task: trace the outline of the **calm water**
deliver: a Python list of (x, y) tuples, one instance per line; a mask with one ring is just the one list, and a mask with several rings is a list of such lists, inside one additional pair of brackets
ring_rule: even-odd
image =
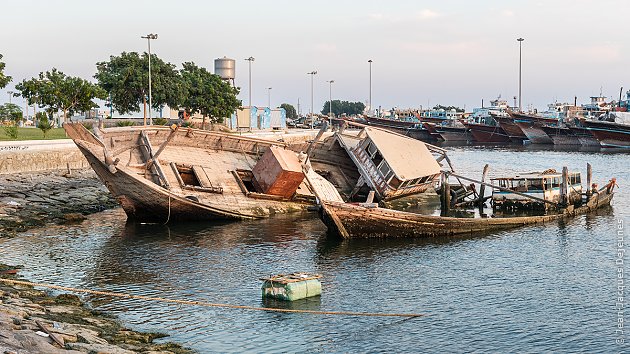
[(141, 301), (88, 297), (94, 307), (116, 314), (133, 329), (166, 332), (170, 339), (204, 352), (437, 352), (623, 352), (625, 347), (617, 344), (616, 281), (617, 225), (619, 218), (630, 224), (630, 154), (622, 153), (541, 151), (533, 149), (450, 148), (450, 155), (458, 172), (477, 178), (485, 162), (490, 163), (492, 173), (532, 171), (565, 166), (585, 173), (586, 162), (591, 162), (600, 185), (614, 175), (620, 186), (612, 208), (562, 223), (524, 228), (465, 239), (348, 241), (331, 240), (315, 214), (285, 216), (254, 222), (158, 226), (127, 224), (120, 209), (98, 214), (79, 226), (54, 227), (33, 231), (11, 240), (0, 240), (0, 262), (25, 265), (24, 276), (35, 281), (155, 296), (257, 306), (269, 305), (261, 301), (259, 276), (292, 271), (310, 271), (324, 274), (322, 298), (283, 305), (303, 309), (426, 313), (427, 317), (404, 320), (381, 318), (358, 318), (272, 313), (170, 305)]

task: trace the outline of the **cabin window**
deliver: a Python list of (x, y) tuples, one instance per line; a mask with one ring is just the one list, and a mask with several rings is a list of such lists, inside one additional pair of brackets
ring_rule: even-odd
[(544, 179), (544, 189), (547, 190), (551, 190), (552, 188), (552, 183), (551, 179)]
[(394, 174), (392, 170), (388, 170), (390, 171), (386, 174), (388, 175), (385, 175), (384, 179), (387, 181), (391, 180), (389, 179), (392, 178)]
[(539, 191), (543, 190), (543, 181), (540, 179), (535, 179), (533, 180), (529, 180), (529, 190), (535, 191)]
[(379, 171), (384, 178), (391, 172), (391, 170), (386, 161), (382, 161), (378, 167)]
[(527, 190), (527, 180), (522, 179), (520, 180), (514, 180), (513, 183), (513, 190), (520, 192), (526, 192)]
[(555, 187), (560, 185), (561, 181), (560, 182), (560, 177), (554, 177), (553, 180), (553, 186)]
[(401, 181), (395, 176), (393, 176), (389, 183), (389, 184), (392, 188), (397, 189), (400, 187), (401, 183)]

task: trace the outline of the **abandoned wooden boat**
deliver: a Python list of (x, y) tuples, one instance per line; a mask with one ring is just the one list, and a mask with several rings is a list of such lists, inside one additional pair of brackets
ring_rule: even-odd
[[(184, 220), (241, 219), (263, 218), (274, 214), (302, 210), (316, 203), (311, 184), (328, 178), (348, 200), (360, 195), (362, 189), (371, 188), (379, 190), (378, 200), (387, 200), (422, 192), (430, 187), (439, 173), (440, 166), (429, 150), (422, 142), (375, 128), (369, 128), (350, 134), (339, 132), (320, 142), (325, 128), (309, 143), (304, 139), (292, 143), (266, 140), (232, 134), (173, 127), (147, 126), (95, 129), (94, 135), (80, 124), (64, 124), (65, 130), (85, 156), (96, 173), (121, 205), (130, 219), (147, 222), (162, 222)], [(312, 167), (308, 181), (302, 168), (305, 163)], [(445, 158), (443, 150), (433, 146), (434, 151)], [(417, 149), (412, 153), (403, 148), (410, 145)]]
[(252, 219), (266, 217), (273, 214), (305, 209), (315, 199), (303, 181), (302, 166), (296, 153), (285, 149), (287, 144), (222, 133), (155, 126), (96, 129), (97, 135), (93, 134), (77, 123), (64, 124), (66, 131), (87, 159), (94, 170), (123, 208), (130, 219), (148, 222), (162, 222), (187, 220), (238, 219)]
[[(553, 168), (542, 172), (535, 172), (506, 177), (491, 178), (493, 186), (494, 184), (502, 189), (493, 189), (492, 194), (492, 201), (494, 209), (548, 209), (563, 202), (572, 205), (582, 202), (582, 193), (581, 174), (578, 172), (567, 173), (567, 188), (564, 190), (563, 178), (563, 174), (557, 172)], [(566, 195), (567, 201), (561, 200)]]
[(584, 204), (578, 207), (571, 206), (555, 214), (536, 216), (514, 217), (478, 218), (467, 218), (432, 216), (380, 208), (373, 205), (363, 205), (350, 204), (337, 201), (321, 201), (320, 214), (322, 220), (331, 232), (345, 238), (428, 237), (467, 235), (514, 228), (534, 224), (542, 224), (564, 219), (587, 213), (610, 204), (613, 197), (615, 183), (613, 179), (604, 187), (591, 195)]
[(469, 130), (473, 137), (475, 142), (483, 144), (490, 143), (509, 143), (511, 140), (509, 135), (498, 125), (490, 125), (482, 123), (463, 122), (464, 126)]

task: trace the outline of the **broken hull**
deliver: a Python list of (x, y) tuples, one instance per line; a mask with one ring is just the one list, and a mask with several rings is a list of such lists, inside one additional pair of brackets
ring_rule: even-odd
[[(170, 130), (157, 127), (122, 129), (109, 129), (104, 135), (101, 142), (82, 127), (70, 125), (64, 126), (97, 175), (124, 209), (129, 219), (138, 221), (163, 223), (171, 221), (202, 220), (230, 220), (263, 218), (274, 214), (303, 210), (312, 203), (306, 198), (288, 200), (278, 196), (247, 192), (241, 188), (234, 174), (238, 169), (247, 169), (259, 154), (252, 154), (252, 149), (263, 151), (275, 143), (258, 139), (233, 137), (224, 134), (196, 132), (196, 137), (179, 132), (154, 165), (161, 167), (162, 179), (144, 167), (144, 162), (138, 151), (138, 140), (143, 132), (149, 135), (154, 142), (164, 142)], [(178, 183), (173, 165), (188, 163), (206, 172), (209, 179), (216, 183), (217, 188), (191, 187)], [(223, 144), (233, 151), (222, 151), (217, 148)], [(106, 148), (111, 149), (108, 160)], [(114, 169), (111, 162), (116, 160)], [(165, 180), (169, 183), (155, 182)]]
[(351, 204), (330, 202), (323, 202), (320, 211), (320, 217), (332, 233), (348, 239), (355, 238), (395, 238), (432, 237), (468, 235), (515, 228), (527, 225), (548, 223), (587, 213), (603, 206), (609, 205), (614, 193), (603, 192), (593, 196), (587, 204), (564, 213), (540, 216), (495, 218), (463, 218), (430, 216), (379, 208), (366, 208)]

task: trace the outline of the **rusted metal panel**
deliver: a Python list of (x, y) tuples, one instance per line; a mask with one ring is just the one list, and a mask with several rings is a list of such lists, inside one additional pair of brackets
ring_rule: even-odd
[(275, 146), (271, 146), (263, 155), (252, 170), (254, 178), (262, 193), (280, 196), (287, 198), (291, 198), (298, 188), (304, 179), (304, 175), (301, 164), (296, 154), (292, 151)]

